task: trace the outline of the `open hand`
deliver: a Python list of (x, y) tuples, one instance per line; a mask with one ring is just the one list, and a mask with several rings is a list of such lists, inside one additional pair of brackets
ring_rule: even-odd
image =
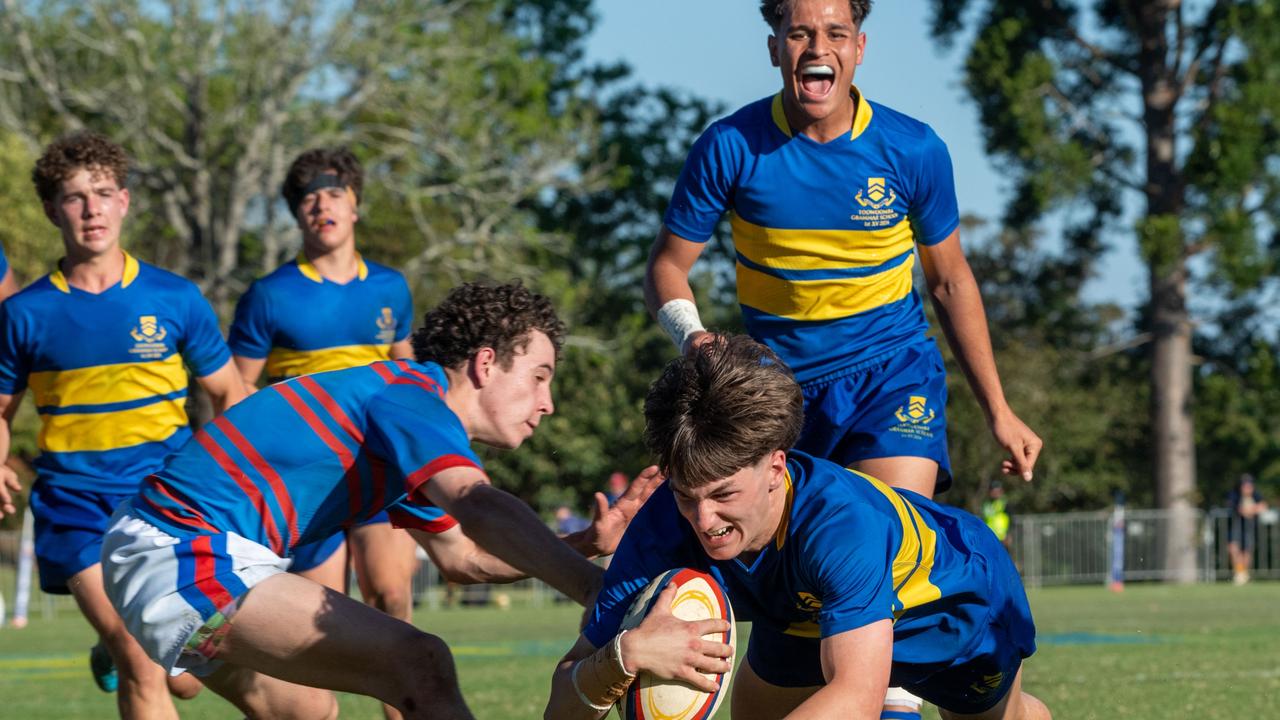
[(624, 493), (610, 506), (607, 498), (602, 492), (596, 492), (594, 498), (595, 504), (591, 526), (588, 528), (586, 541), (590, 550), (589, 556), (612, 554), (630, 522), (647, 500), (665, 479), (656, 466), (649, 466), (641, 471), (631, 482)]
[(1034, 466), (1044, 442), (1010, 410), (992, 420), (991, 431), (996, 441), (1009, 453), (1009, 457), (1002, 462), (1001, 469), (1005, 475), (1019, 475), (1025, 481), (1032, 481)]
[(7, 465), (0, 463), (0, 517), (15, 514), (17, 510), (14, 500), (14, 496), (23, 489), (15, 471)]
[(725, 643), (704, 639), (704, 636), (728, 632), (731, 626), (726, 619), (710, 619), (691, 621), (681, 620), (672, 614), (671, 608), (675, 600), (676, 583), (667, 585), (657, 597), (649, 614), (640, 625), (623, 636), (621, 648), (623, 665), (628, 672), (647, 671), (662, 679), (679, 680), (705, 692), (716, 692), (719, 684), (705, 675), (724, 673), (731, 669), (735, 649)]

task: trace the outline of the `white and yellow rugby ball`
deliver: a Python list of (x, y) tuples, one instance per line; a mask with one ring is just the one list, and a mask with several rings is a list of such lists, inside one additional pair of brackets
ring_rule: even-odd
[[(687, 621), (724, 618), (730, 622), (730, 631), (705, 635), (704, 639), (733, 644), (736, 637), (733, 612), (726, 593), (718, 581), (709, 574), (689, 568), (678, 568), (666, 572), (654, 579), (634, 601), (622, 623), (622, 629), (636, 628), (650, 612), (657, 597), (668, 584), (676, 584), (676, 597), (671, 608), (674, 617)], [(722, 674), (706, 674), (718, 682), (719, 690), (714, 693), (707, 693), (678, 681), (662, 680), (646, 672), (640, 673), (618, 705), (620, 715), (626, 720), (704, 720), (712, 718), (727, 693), (731, 675), (730, 671)]]

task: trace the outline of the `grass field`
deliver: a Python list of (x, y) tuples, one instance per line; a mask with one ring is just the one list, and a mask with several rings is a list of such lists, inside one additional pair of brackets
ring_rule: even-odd
[[(1280, 583), (1234, 587), (1225, 584), (1182, 587), (1132, 586), (1119, 596), (1094, 587), (1047, 589), (1030, 593), (1039, 631), (1039, 650), (1024, 670), (1027, 688), (1047, 702), (1058, 720), (1114, 719), (1201, 720), (1279, 717), (1276, 698), (1280, 698), (1280, 609)], [(444, 636), (454, 648), (464, 691), (476, 716), (484, 720), (540, 718), (552, 665), (573, 640), (577, 613), (571, 606), (517, 607), (510, 609), (453, 609), (421, 612), (416, 618), (419, 626)], [(87, 624), (70, 610), (49, 621), (37, 617), (25, 631), (0, 630), (0, 717), (26, 720), (113, 717), (114, 698), (95, 690), (87, 671), (87, 650), (92, 640)], [(179, 706), (184, 718), (238, 718), (232, 707), (208, 692)], [(343, 718), (381, 718), (377, 704), (366, 698), (343, 696), (341, 702)]]

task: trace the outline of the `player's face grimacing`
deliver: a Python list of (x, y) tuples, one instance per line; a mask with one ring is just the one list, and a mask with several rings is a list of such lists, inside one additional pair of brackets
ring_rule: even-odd
[(768, 39), (771, 60), (781, 71), (784, 87), (784, 102), (790, 112), (799, 114), (808, 124), (836, 116), (843, 110), (852, 118), (852, 103), (849, 93), (856, 68), (862, 61), (866, 37), (853, 22), (848, 0), (796, 0), (782, 19), (777, 34)]
[(476, 434), (476, 439), (498, 448), (515, 449), (531, 436), (543, 417), (555, 412), (551, 394), (551, 385), (556, 363), (555, 347), (543, 332), (533, 330), (526, 348), (515, 352), (509, 369), (504, 369), (495, 361), (491, 367), (489, 378), (480, 395), (480, 409), (484, 419), (484, 429)]
[(354, 193), (348, 187), (326, 187), (307, 194), (298, 205), (297, 220), (303, 235), (304, 245), (320, 252), (327, 252), (354, 241), (354, 225), (358, 218)]
[(82, 260), (102, 255), (117, 249), (122, 225), (129, 208), (129, 192), (118, 185), (114, 175), (109, 171), (98, 168), (81, 168), (62, 181), (55, 199), (43, 205), (47, 216), (61, 231), (68, 258), (74, 260)]
[(781, 515), (785, 505), (786, 467), (785, 453), (779, 450), (725, 478), (694, 488), (685, 488), (673, 482), (672, 489), (679, 511), (690, 524), (708, 555), (714, 560), (725, 561), (744, 555), (751, 559), (772, 540), (781, 520)]

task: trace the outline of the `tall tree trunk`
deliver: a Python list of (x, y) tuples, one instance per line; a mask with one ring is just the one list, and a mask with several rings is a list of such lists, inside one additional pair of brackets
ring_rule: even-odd
[(1185, 206), (1185, 191), (1176, 151), (1176, 106), (1180, 96), (1176, 52), (1169, 52), (1169, 21), (1179, 10), (1179, 0), (1153, 0), (1141, 3), (1134, 17), (1141, 42), (1140, 58), (1147, 154), (1147, 213), (1142, 241), (1150, 268), (1151, 316), (1154, 350), (1151, 380), (1154, 471), (1158, 507), (1170, 511), (1170, 521), (1162, 538), (1161, 565), (1169, 571), (1168, 579), (1179, 583), (1196, 581), (1195, 519), (1192, 501), (1195, 485), (1194, 435), (1191, 408), (1191, 326), (1186, 306), (1187, 264), (1180, 218)]

